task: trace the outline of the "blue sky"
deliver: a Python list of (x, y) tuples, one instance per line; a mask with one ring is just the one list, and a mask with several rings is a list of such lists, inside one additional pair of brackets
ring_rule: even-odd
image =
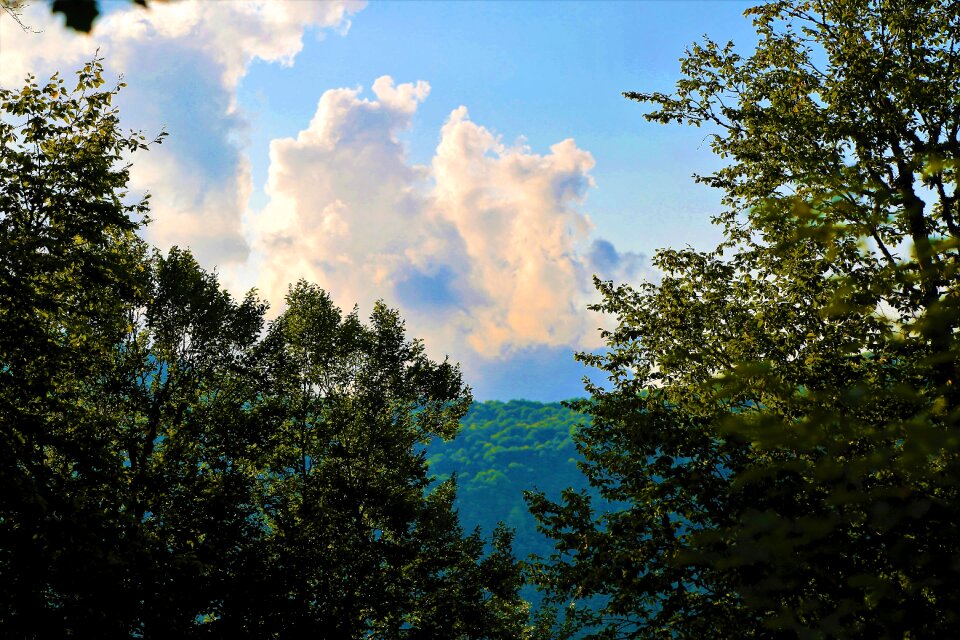
[(71, 72), (99, 46), (110, 72), (123, 73), (129, 86), (120, 102), (125, 123), (150, 132), (164, 126), (171, 136), (162, 147), (134, 160), (133, 186), (153, 193), (155, 223), (147, 235), (160, 246), (187, 245), (237, 293), (254, 285), (279, 310), (286, 284), (303, 276), (321, 283), (343, 307), (367, 309), (378, 297), (401, 309), (412, 335), (423, 338), (433, 355), (460, 361), (478, 398), (555, 400), (581, 394), (582, 366), (572, 361), (572, 351), (598, 349), (597, 327), (611, 322), (584, 310), (594, 296), (590, 276), (636, 283), (655, 276), (648, 258), (657, 247), (689, 244), (706, 249), (720, 237), (708, 218), (719, 209), (719, 196), (689, 178), (720, 166), (709, 150), (708, 131), (645, 123), (642, 106), (622, 98), (621, 91), (669, 91), (678, 76), (682, 50), (706, 33), (720, 41), (732, 40), (747, 52), (756, 39), (741, 2), (419, 2), (341, 3), (210, 0), (159, 5), (147, 12), (113, 1), (91, 37), (70, 36), (51, 20), (42, 2), (26, 11), (25, 21), (43, 30), (39, 35), (20, 32), (6, 19), (0, 20), (0, 83), (11, 87), (27, 73)]
[(755, 3), (735, 1), (641, 0), (626, 2), (383, 2), (370, 4), (356, 16), (346, 37), (328, 36), (321, 42), (309, 42), (290, 69), (263, 62), (254, 62), (240, 90), (241, 102), (254, 113), (257, 128), (251, 135), (256, 182), (265, 182), (268, 141), (279, 135), (293, 135), (315, 110), (318, 89), (337, 87), (369, 86), (373, 79), (386, 73), (401, 83), (423, 78), (432, 84), (431, 95), (419, 110), (409, 140), (412, 159), (427, 163), (437, 143), (437, 132), (452, 108), (466, 104), (474, 120), (486, 124), (510, 141), (523, 137), (535, 149), (543, 149), (568, 136), (593, 154), (598, 164), (592, 172), (598, 184), (587, 207), (602, 236), (618, 238), (623, 245), (649, 254), (657, 247), (682, 243), (711, 246), (719, 237), (701, 213), (715, 209), (718, 199), (711, 190), (691, 184), (690, 173), (718, 167), (701, 130), (650, 124), (642, 119), (643, 107), (620, 96), (624, 90), (669, 92), (679, 76), (679, 59), (685, 48), (705, 35), (750, 46), (756, 35), (742, 11)]

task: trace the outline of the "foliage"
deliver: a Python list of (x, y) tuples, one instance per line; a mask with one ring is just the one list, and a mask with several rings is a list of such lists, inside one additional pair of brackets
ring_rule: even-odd
[(771, 2), (748, 11), (759, 33), (759, 47), (747, 58), (708, 39), (687, 51), (675, 95), (631, 93), (626, 96), (655, 106), (648, 120), (709, 126), (714, 151), (729, 162), (725, 168), (696, 180), (723, 190), (725, 241), (715, 251), (663, 250), (655, 256), (663, 281), (634, 288), (598, 282), (604, 300), (597, 308), (618, 317), (618, 327), (605, 335), (610, 352), (581, 359), (608, 372), (613, 388), (590, 387), (591, 399), (576, 404), (593, 418), (578, 441), (587, 463), (587, 477), (604, 497), (630, 506), (596, 517), (588, 498), (569, 493), (559, 504), (533, 493), (530, 506), (559, 552), (539, 569), (557, 603), (601, 593), (610, 597), (603, 607), (570, 609), (570, 619), (604, 637), (948, 637), (960, 622), (960, 539), (958, 535), (957, 326), (958, 203), (960, 6), (953, 2), (794, 1)]
[[(4, 490), (0, 496), (0, 611), (0, 623), (34, 619), (39, 635), (51, 634), (66, 620), (85, 616), (85, 624), (108, 631), (117, 623), (108, 612), (126, 604), (127, 569), (134, 561), (129, 518), (117, 489), (126, 473), (118, 457), (120, 410), (100, 393), (120, 376), (114, 355), (126, 332), (125, 310), (142, 299), (146, 284), (142, 268), (143, 247), (136, 235), (148, 202), (132, 200), (125, 191), (128, 175), (120, 157), (145, 147), (143, 136), (122, 134), (111, 101), (117, 90), (103, 91), (99, 66), (91, 63), (78, 73), (78, 83), (72, 93), (57, 76), (42, 87), (32, 79), (21, 91), (0, 90), (0, 274), (0, 473)], [(103, 580), (89, 580), (97, 572)]]
[[(586, 417), (558, 403), (543, 403), (524, 400), (512, 400), (508, 402), (493, 401), (475, 402), (461, 421), (461, 430), (454, 440), (435, 439), (426, 447), (426, 453), (431, 472), (442, 478), (456, 477), (458, 487), (456, 505), (464, 527), (479, 527), (486, 532), (493, 531), (501, 520), (514, 532), (514, 550), (521, 559), (533, 554), (546, 556), (553, 550), (548, 540), (540, 535), (523, 499), (523, 490), (534, 488), (552, 495), (573, 484), (578, 489), (591, 490), (578, 472), (577, 465), (581, 458), (574, 445), (573, 435), (586, 421)], [(592, 497), (599, 498), (597, 491), (591, 491)]]
[(127, 192), (129, 154), (147, 148), (143, 135), (121, 133), (112, 100), (120, 89), (104, 90), (99, 59), (79, 71), (77, 89), (71, 92), (57, 75), (41, 87), (33, 80), (21, 91), (0, 90), (0, 414), (0, 633), (5, 637), (239, 637), (518, 638), (527, 634), (527, 605), (517, 596), (522, 579), (507, 529), (495, 530), (489, 554), (479, 534), (464, 535), (453, 507), (455, 482), (432, 488), (422, 446), (433, 437), (452, 438), (472, 398), (455, 365), (428, 360), (420, 342), (408, 340), (398, 314), (378, 304), (365, 325), (355, 311), (344, 315), (318, 287), (302, 282), (290, 288), (284, 311), (265, 327), (265, 305), (252, 293), (237, 301), (185, 251), (152, 252), (138, 236), (149, 206)]

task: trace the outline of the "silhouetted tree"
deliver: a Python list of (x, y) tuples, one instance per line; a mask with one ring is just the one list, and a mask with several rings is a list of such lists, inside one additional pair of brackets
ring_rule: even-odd
[(960, 154), (960, 3), (944, 1), (893, 3), (859, 0), (768, 2), (749, 11), (760, 37), (756, 51), (746, 58), (710, 40), (693, 46), (681, 61), (683, 75), (674, 94), (628, 93), (626, 97), (655, 106), (647, 120), (709, 126), (713, 149), (728, 165), (696, 180), (723, 190), (725, 240), (715, 251), (663, 250), (654, 259), (664, 278), (636, 288), (599, 283), (604, 299), (596, 308), (617, 317), (618, 328), (606, 334), (608, 353), (580, 357), (610, 374), (611, 388), (588, 387), (592, 397), (577, 406), (593, 418), (579, 436), (587, 477), (606, 499), (625, 502), (623, 509), (596, 517), (586, 496), (568, 492), (559, 503), (531, 494), (531, 506), (558, 553), (540, 566), (542, 580), (557, 602), (601, 598), (569, 610), (569, 618), (604, 638), (683, 637), (949, 637), (960, 623), (960, 518), (958, 498), (958, 226), (957, 165)]
[(58, 75), (42, 86), (31, 79), (21, 91), (0, 91), (0, 433), (0, 636), (14, 638), (188, 638), (192, 637), (515, 638), (527, 636), (527, 605), (517, 595), (523, 579), (506, 530), (496, 531), (489, 554), (479, 534), (464, 535), (453, 506), (453, 480), (432, 489), (422, 446), (433, 437), (452, 438), (472, 398), (457, 366), (428, 359), (420, 342), (408, 340), (399, 314), (378, 303), (366, 325), (355, 312), (343, 315), (324, 291), (303, 281), (291, 288), (284, 311), (265, 327), (265, 306), (252, 292), (238, 302), (185, 251), (153, 252), (137, 235), (148, 214), (148, 199), (134, 200), (127, 190), (129, 154), (147, 148), (143, 135), (122, 133), (112, 100), (123, 85), (105, 91), (99, 59), (82, 68), (73, 92)]

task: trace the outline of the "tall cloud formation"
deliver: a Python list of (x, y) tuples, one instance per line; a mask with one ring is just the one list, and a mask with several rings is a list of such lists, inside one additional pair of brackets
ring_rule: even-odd
[(26, 8), (22, 20), (40, 33), (25, 32), (10, 20), (0, 20), (3, 63), (0, 67), (0, 84), (14, 86), (29, 72), (42, 75), (82, 64), (99, 49), (110, 71), (124, 74), (129, 85), (120, 98), (125, 124), (153, 136), (163, 126), (172, 133), (162, 146), (136, 159), (132, 174), (133, 187), (152, 191), (153, 223), (148, 231), (151, 239), (162, 246), (189, 245), (205, 264), (229, 267), (244, 262), (249, 254), (241, 222), (252, 189), (249, 164), (241, 149), (246, 123), (236, 104), (236, 87), (254, 59), (289, 65), (302, 48), (304, 32), (309, 29), (333, 29), (343, 32), (349, 28), (349, 17), (362, 7), (362, 3), (345, 1), (299, 2), (185, 0), (181, 2), (151, 3), (149, 11), (134, 7), (114, 11), (98, 21), (91, 37), (74, 35), (63, 28), (44, 2)]
[(593, 183), (594, 158), (568, 138), (541, 155), (522, 145), (508, 146), (490, 130), (471, 121), (464, 106), (453, 110), (440, 132), (440, 140), (430, 166), (411, 165), (398, 136), (410, 126), (417, 107), (429, 95), (428, 83), (398, 84), (385, 75), (372, 83), (373, 99), (361, 97), (361, 89), (335, 89), (323, 93), (310, 124), (294, 138), (275, 140), (271, 145), (267, 193), (271, 200), (254, 220), (254, 246), (263, 291), (269, 299), (280, 299), (288, 283), (300, 277), (318, 282), (342, 304), (367, 306), (377, 297), (399, 307), (421, 335), (430, 335), (434, 349), (468, 359), (464, 345), (481, 358), (500, 358), (531, 347), (569, 346), (588, 348), (596, 345), (598, 320), (584, 309), (593, 295), (592, 274), (620, 280), (635, 279), (641, 266), (641, 256), (618, 253), (610, 242), (591, 239), (592, 224), (580, 207)]
[(413, 335), (425, 337), (432, 354), (460, 360), (481, 396), (553, 398), (577, 393), (553, 378), (577, 379), (569, 351), (596, 347), (602, 318), (585, 310), (594, 296), (591, 275), (622, 281), (637, 280), (644, 268), (642, 255), (618, 252), (612, 243), (596, 237), (583, 205), (592, 185), (593, 156), (570, 139), (557, 142), (545, 153), (505, 142), (490, 129), (472, 121), (465, 106), (453, 110), (440, 130), (435, 154), (425, 166), (411, 163), (401, 138), (431, 90), (428, 82), (398, 83), (386, 75), (375, 80), (368, 95), (359, 88), (330, 89), (321, 95), (313, 119), (293, 138), (276, 139), (271, 144), (266, 206), (258, 212), (247, 211), (253, 186), (244, 138), (248, 127), (236, 90), (254, 60), (292, 65), (308, 31), (345, 33), (361, 2), (186, 1), (116, 10), (98, 21), (92, 38), (70, 34), (51, 16), (45, 2), (27, 8), (23, 20), (43, 33), (25, 33), (10, 20), (0, 19), (0, 84), (15, 87), (29, 71), (39, 76), (80, 66), (98, 47), (112, 73), (124, 73), (129, 86), (120, 96), (124, 125), (155, 134), (163, 125), (171, 134), (164, 144), (134, 159), (133, 186), (153, 193), (149, 239), (160, 246), (188, 245), (207, 268), (217, 267), (234, 290), (255, 283), (278, 310), (289, 283), (303, 277), (320, 283), (346, 309), (357, 303), (366, 311), (378, 297), (401, 309)]

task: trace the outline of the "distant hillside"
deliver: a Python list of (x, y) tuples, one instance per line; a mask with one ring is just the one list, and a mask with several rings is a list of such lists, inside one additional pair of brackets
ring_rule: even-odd
[(559, 499), (560, 491), (566, 487), (587, 488), (587, 483), (575, 465), (579, 457), (570, 435), (589, 419), (556, 403), (515, 400), (507, 402), (491, 401), (474, 404), (462, 423), (463, 428), (459, 436), (451, 442), (434, 441), (426, 450), (433, 473), (445, 478), (456, 472), (458, 480), (458, 506), (462, 523), (467, 531), (479, 525), (487, 535), (500, 519), (516, 530), (515, 550), (518, 557), (525, 558), (530, 552), (548, 556), (552, 549), (548, 541), (539, 534), (522, 498), (522, 490), (538, 488), (554, 499)]

